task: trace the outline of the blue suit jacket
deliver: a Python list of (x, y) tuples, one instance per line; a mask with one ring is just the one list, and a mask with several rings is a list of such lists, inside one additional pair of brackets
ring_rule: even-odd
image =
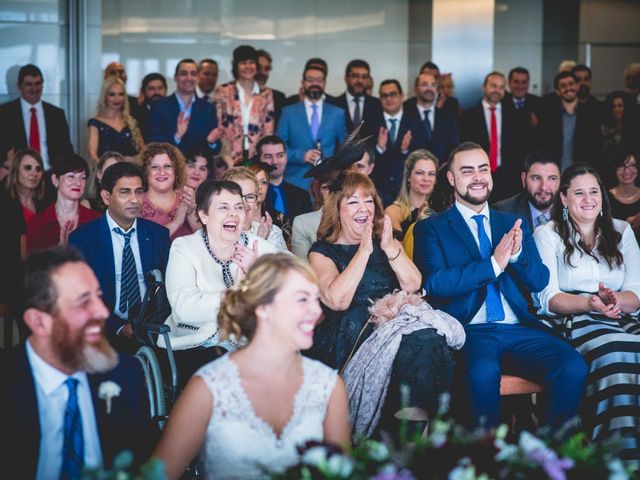
[[(174, 140), (180, 108), (175, 93), (169, 96), (151, 103), (151, 108), (149, 114), (149, 142), (167, 142), (178, 147), (185, 154), (199, 148), (211, 148), (205, 139), (218, 124), (215, 106), (203, 99), (196, 97), (192, 106), (190, 121), (186, 132), (178, 145)], [(212, 151), (216, 154), (220, 149), (220, 141), (217, 141)]]
[[(103, 293), (103, 299), (111, 311), (116, 303), (115, 282), (115, 265), (111, 235), (105, 214), (105, 216), (81, 226), (70, 235), (69, 244), (79, 250), (96, 275)], [(168, 259), (170, 245), (169, 230), (165, 227), (144, 219), (137, 218), (137, 228), (141, 262), (144, 275), (152, 269), (159, 269), (164, 275)], [(112, 335), (125, 323), (115, 315), (111, 315), (107, 322), (107, 328)]]
[[(137, 463), (146, 462), (157, 437), (157, 430), (150, 417), (148, 399), (145, 387), (143, 374), (139, 363), (133, 358), (121, 355), (119, 364), (107, 374), (88, 375), (102, 452), (104, 464), (110, 466), (115, 455), (126, 448), (133, 452)], [(2, 393), (0, 393), (0, 443), (4, 446), (0, 450), (0, 462), (4, 478), (35, 478), (39, 452), (40, 428), (35, 382), (26, 352), (25, 345), (3, 352), (1, 359)], [(107, 380), (112, 380), (122, 388), (120, 395), (112, 400), (110, 415), (106, 411), (106, 401), (98, 398), (97, 394), (100, 384)]]
[[(277, 135), (284, 140), (287, 152), (288, 162), (285, 172), (285, 180), (290, 183), (308, 191), (312, 179), (302, 178), (311, 165), (304, 162), (304, 155), (306, 151), (316, 148), (316, 144), (313, 140), (303, 101), (283, 108), (277, 131)], [(318, 134), (322, 147), (322, 154), (323, 158), (333, 155), (337, 146), (343, 142), (346, 136), (345, 115), (343, 110), (324, 101), (322, 108), (322, 116)]]
[[(543, 324), (528, 312), (527, 302), (521, 292), (521, 288), (531, 292), (541, 291), (547, 285), (550, 273), (541, 260), (527, 222), (522, 223), (523, 236), (522, 251), (515, 263), (509, 263), (505, 271), (496, 278), (490, 258), (483, 259), (473, 235), (457, 208), (453, 206), (446, 211), (417, 223), (414, 229), (414, 261), (422, 274), (425, 289), (430, 302), (436, 308), (441, 309), (456, 318), (464, 325), (468, 324), (485, 301), (487, 285), (496, 281), (501, 292), (521, 323), (526, 326), (544, 328)], [(512, 228), (518, 216), (490, 209), (491, 236), (494, 244)]]

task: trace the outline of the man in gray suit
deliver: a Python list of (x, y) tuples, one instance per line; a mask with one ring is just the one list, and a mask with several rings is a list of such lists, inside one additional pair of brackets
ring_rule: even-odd
[(557, 161), (553, 160), (549, 154), (541, 151), (533, 151), (526, 158), (524, 164), (524, 170), (521, 174), (521, 178), (524, 189), (521, 193), (496, 203), (492, 206), (497, 210), (513, 213), (521, 216), (527, 220), (532, 230), (548, 222), (550, 218), (552, 206), (560, 185), (560, 172)]

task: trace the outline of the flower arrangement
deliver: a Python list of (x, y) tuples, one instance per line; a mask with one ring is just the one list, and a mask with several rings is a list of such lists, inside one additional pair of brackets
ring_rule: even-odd
[(505, 424), (494, 430), (478, 429), (470, 431), (443, 416), (442, 410), (430, 424), (428, 433), (407, 438), (407, 426), (401, 427), (400, 439), (395, 446), (388, 436), (380, 440), (363, 439), (348, 453), (333, 445), (311, 442), (299, 448), (300, 462), (282, 473), (271, 476), (275, 480), (333, 480), (346, 479), (399, 480), (426, 479), (441, 480), (542, 479), (559, 480), (598, 479), (621, 480), (632, 478), (633, 473), (616, 455), (620, 446), (616, 439), (598, 443), (588, 441), (587, 436), (581, 432), (567, 436), (565, 431), (553, 437), (543, 433), (537, 436), (524, 430), (514, 442), (507, 439), (508, 428)]

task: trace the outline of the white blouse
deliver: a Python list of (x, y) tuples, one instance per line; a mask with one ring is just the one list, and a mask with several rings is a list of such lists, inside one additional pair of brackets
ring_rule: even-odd
[[(549, 270), (550, 274), (549, 282), (546, 288), (540, 292), (532, 294), (534, 302), (539, 308), (538, 313), (544, 315), (555, 315), (550, 311), (549, 302), (554, 296), (562, 292), (581, 292), (594, 293), (598, 291), (600, 282), (615, 291), (630, 291), (634, 293), (640, 298), (640, 249), (630, 225), (625, 221), (613, 219), (615, 229), (623, 235), (618, 247), (623, 255), (623, 265), (610, 268), (604, 260), (597, 261), (592, 257), (576, 250), (570, 258), (572, 266), (566, 264), (564, 258), (565, 247), (560, 236), (554, 230), (555, 222), (550, 222), (537, 228), (534, 233), (534, 238), (542, 260)], [(593, 253), (598, 256), (597, 246)]]

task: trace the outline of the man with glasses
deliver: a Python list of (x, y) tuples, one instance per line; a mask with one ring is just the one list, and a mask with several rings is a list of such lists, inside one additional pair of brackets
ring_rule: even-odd
[(349, 62), (346, 68), (345, 75), (345, 81), (347, 88), (346, 92), (332, 100), (333, 104), (343, 109), (346, 115), (346, 127), (349, 132), (363, 121), (365, 122), (360, 133), (361, 138), (372, 136), (370, 142), (371, 146), (375, 143), (378, 131), (380, 127), (384, 126), (383, 111), (379, 100), (371, 96), (366, 93), (367, 86), (370, 80), (370, 68), (368, 63), (363, 60), (357, 59)]
[(318, 66), (310, 65), (304, 69), (301, 85), (304, 92), (304, 101), (283, 108), (276, 135), (285, 143), (288, 162), (284, 173), (286, 181), (308, 191), (311, 182), (309, 178), (304, 178), (304, 174), (319, 161), (334, 154), (337, 145), (341, 144), (346, 136), (346, 124), (345, 115), (343, 110), (325, 101), (324, 91), (326, 84), (326, 78), (325, 71)]

